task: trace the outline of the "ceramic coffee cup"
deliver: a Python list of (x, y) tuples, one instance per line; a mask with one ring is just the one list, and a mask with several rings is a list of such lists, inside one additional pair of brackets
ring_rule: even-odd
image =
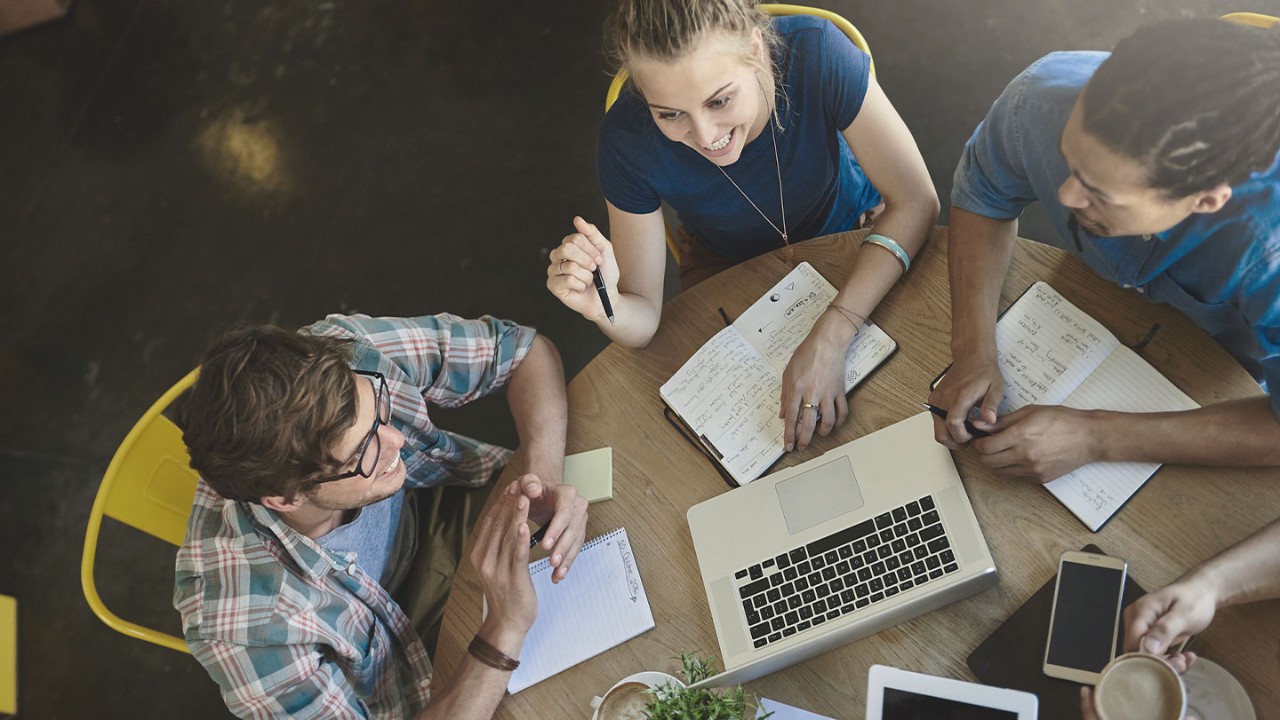
[(645, 720), (646, 716), (644, 710), (653, 696), (649, 691), (669, 684), (683, 688), (683, 683), (673, 676), (659, 672), (642, 672), (624, 678), (616, 683), (601, 697), (595, 697), (590, 704), (594, 710), (591, 720)]
[(1182, 720), (1187, 708), (1187, 690), (1179, 673), (1162, 657), (1145, 653), (1134, 652), (1121, 655), (1112, 660), (1103, 670), (1094, 692), (1096, 709), (1101, 720)]

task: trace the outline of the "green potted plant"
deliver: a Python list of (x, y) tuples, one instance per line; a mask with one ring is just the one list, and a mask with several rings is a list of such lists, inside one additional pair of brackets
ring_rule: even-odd
[[(645, 710), (649, 720), (755, 720), (759, 698), (745, 692), (741, 685), (728, 689), (691, 689), (687, 687), (712, 675), (717, 671), (714, 657), (709, 657), (682, 653), (680, 659), (682, 666), (683, 686), (672, 683), (654, 689)], [(760, 717), (766, 718), (773, 714), (769, 712)]]

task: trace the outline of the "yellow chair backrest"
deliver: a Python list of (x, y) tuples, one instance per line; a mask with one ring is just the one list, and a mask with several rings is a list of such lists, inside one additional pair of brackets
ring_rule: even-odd
[(82, 589), (92, 610), (105, 624), (121, 633), (180, 651), (189, 652), (181, 638), (136, 624), (118, 617), (103, 604), (94, 582), (94, 563), (102, 518), (106, 516), (154, 536), (176, 546), (182, 543), (192, 506), (198, 475), (191, 467), (180, 429), (161, 413), (195, 381), (199, 369), (190, 372), (154, 403), (134, 426), (116, 451), (105, 473), (91, 511), (86, 533), (81, 569)]
[(1239, 12), (1222, 15), (1220, 19), (1242, 24), (1265, 28), (1269, 28), (1274, 26), (1280, 22), (1280, 18), (1262, 14), (1249, 12)]
[[(803, 14), (816, 16), (830, 21), (850, 38), (854, 45), (866, 53), (869, 59), (871, 77), (875, 78), (875, 64), (869, 46), (863, 36), (853, 24), (843, 17), (829, 10), (798, 5), (782, 4), (759, 4), (760, 9), (774, 16), (798, 15)], [(606, 95), (605, 112), (609, 110), (617, 99), (628, 78), (628, 72), (623, 68), (613, 78)], [(669, 250), (679, 264), (681, 253), (668, 226), (666, 230), (666, 240)]]

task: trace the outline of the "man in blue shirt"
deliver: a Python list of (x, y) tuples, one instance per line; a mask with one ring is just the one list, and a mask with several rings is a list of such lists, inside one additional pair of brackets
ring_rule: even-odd
[[(969, 442), (995, 474), (1047, 482), (1089, 462), (1106, 460), (1217, 465), (1280, 465), (1280, 400), (1273, 396), (1225, 402), (1181, 413), (1138, 414), (1033, 406), (996, 418), (1004, 386), (996, 361), (995, 328), (999, 298), (1023, 208), (1038, 199), (1058, 232), (1049, 242), (1075, 255), (1101, 276), (1177, 308), (1206, 330), (1265, 387), (1280, 388), (1280, 75), (1280, 32), (1210, 19), (1189, 19), (1153, 24), (1120, 43), (1113, 53), (1061, 52), (1040, 59), (1011, 82), (967, 144), (955, 175), (949, 244), (953, 315), (952, 350), (955, 364), (930, 399), (951, 412), (934, 426), (938, 441), (953, 449)], [(992, 435), (975, 440), (962, 423), (974, 411), (974, 425)]]

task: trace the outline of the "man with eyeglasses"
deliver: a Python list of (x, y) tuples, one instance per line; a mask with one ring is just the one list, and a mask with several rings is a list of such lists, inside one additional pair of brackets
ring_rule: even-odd
[[(473, 321), (445, 314), (412, 319), (332, 315), (295, 333), (264, 325), (232, 332), (209, 349), (180, 419), (193, 466), (201, 475), (184, 544), (178, 553), (174, 604), (182, 616), (184, 636), (193, 654), (217, 682), (230, 711), (245, 718), (490, 718), (503, 694), (537, 610), (528, 565), (531, 521), (547, 526), (543, 541), (559, 583), (569, 571), (585, 537), (586, 502), (561, 481), (567, 411), (562, 365), (553, 344), (529, 328), (487, 316)], [(456, 674), (445, 687), (431, 687), (432, 665), (422, 638), (438, 623), (458, 556), (474, 522), (478, 523), (470, 559), (477, 568), (489, 611)], [(462, 405), (504, 388), (521, 443), (515, 452), (437, 428), (427, 408)], [(459, 504), (441, 500), (442, 486), (484, 487), (510, 464), (519, 475), (477, 521), (474, 517), (483, 500), (466, 495)]]

